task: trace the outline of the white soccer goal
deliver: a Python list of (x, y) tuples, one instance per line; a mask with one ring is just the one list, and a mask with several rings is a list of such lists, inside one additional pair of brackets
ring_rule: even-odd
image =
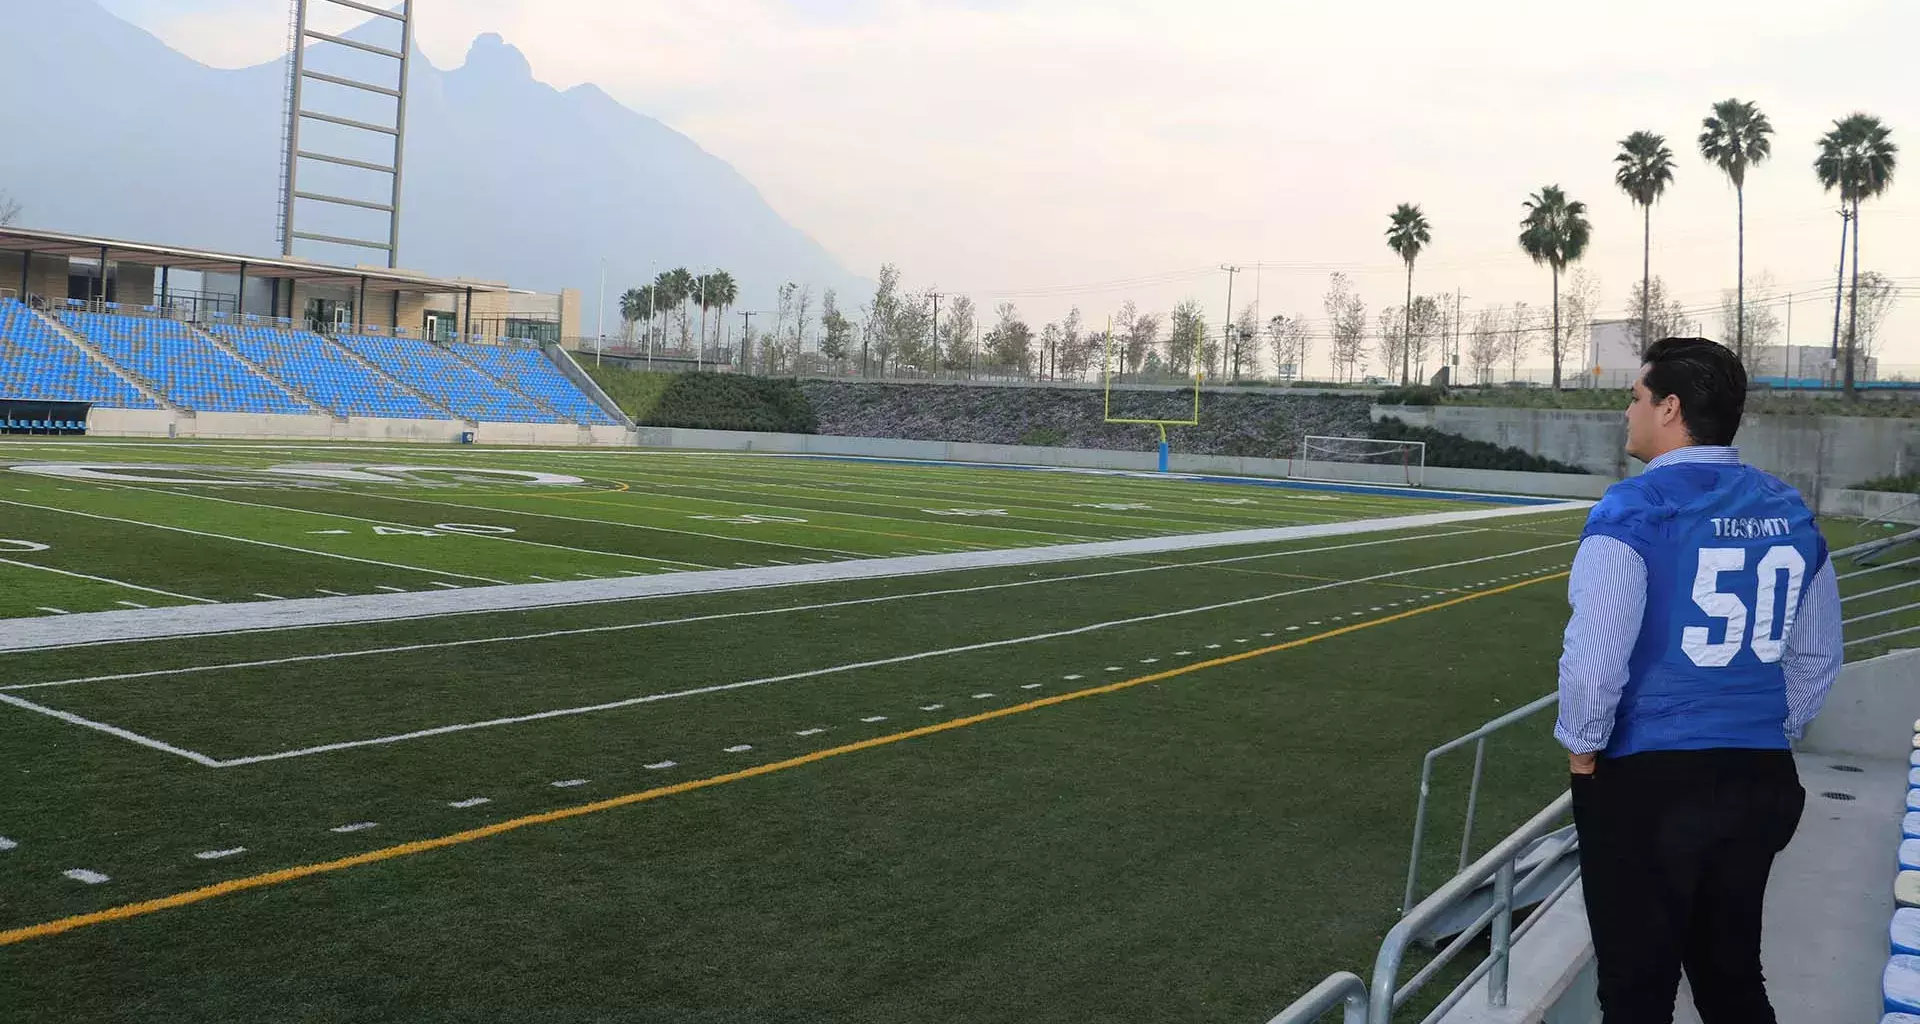
[(1308, 435), (1303, 438), (1297, 455), (1292, 461), (1292, 477), (1296, 479), (1409, 487), (1423, 487), (1426, 449), (1425, 442)]

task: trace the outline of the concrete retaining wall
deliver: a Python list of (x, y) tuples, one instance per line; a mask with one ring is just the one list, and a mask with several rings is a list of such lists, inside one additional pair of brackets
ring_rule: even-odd
[[(1791, 483), (1813, 502), (1821, 501), (1826, 490), (1851, 487), (1872, 478), (1913, 472), (1920, 467), (1920, 419), (1769, 414), (1746, 416), (1737, 439), (1746, 461)], [(1625, 427), (1620, 412), (1507, 408), (1446, 405), (1428, 407), (1374, 406), (1374, 419), (1391, 415), (1408, 423), (1524, 450), (1617, 478), (1639, 472), (1641, 466), (1624, 455)]]
[(1882, 759), (1897, 757), (1910, 748), (1915, 719), (1920, 716), (1920, 649), (1901, 651), (1845, 666), (1819, 715), (1808, 727), (1798, 749), (1829, 755)]
[(1821, 495), (1819, 514), (1920, 525), (1920, 494), (1867, 491), (1847, 489), (1830, 489)]
[[(884, 458), (1154, 471), (1157, 467), (1157, 453), (1149, 452), (811, 435), (641, 427), (636, 430), (637, 443), (645, 447), (816, 454)], [(1613, 480), (1597, 476), (1431, 468), (1426, 471), (1426, 487), (1575, 498), (1597, 498)], [(1285, 459), (1187, 454), (1176, 452), (1170, 457), (1170, 470), (1180, 473), (1292, 478), (1294, 463)], [(1404, 484), (1404, 471), (1390, 467), (1348, 466), (1342, 466), (1344, 480)]]

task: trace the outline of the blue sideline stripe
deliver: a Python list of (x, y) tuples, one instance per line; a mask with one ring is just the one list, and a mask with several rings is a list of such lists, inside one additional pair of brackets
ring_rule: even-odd
[(1514, 506), (1536, 506), (1556, 504), (1575, 499), (1403, 488), (1282, 480), (1277, 479), (1178, 473), (1164, 475), (1153, 472), (1074, 467), (1065, 467), (805, 453), (781, 453), (782, 457), (872, 464), (996, 469), (1037, 472), (1117, 476), (1151, 480), (1170, 480), (1397, 498), (1417, 498)]

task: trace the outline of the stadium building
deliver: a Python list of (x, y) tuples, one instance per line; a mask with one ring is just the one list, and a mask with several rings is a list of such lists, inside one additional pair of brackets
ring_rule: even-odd
[(631, 423), (562, 350), (560, 339), (579, 335), (581, 300), (577, 290), (548, 295), (466, 278), (437, 278), (409, 270), (323, 264), (294, 257), (261, 257), (36, 230), (0, 228), (0, 295), (0, 430), (10, 433), (79, 433), (179, 437), (278, 437), (573, 444), (630, 444)]

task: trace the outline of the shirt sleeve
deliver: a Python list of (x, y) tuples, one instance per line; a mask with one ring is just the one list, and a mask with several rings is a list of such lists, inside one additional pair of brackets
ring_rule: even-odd
[(1614, 537), (1592, 534), (1580, 544), (1569, 578), (1569, 602), (1573, 610), (1565, 631), (1559, 669), (1559, 709), (1554, 736), (1571, 753), (1591, 753), (1605, 749), (1614, 726), (1617, 708), (1629, 676), (1630, 659), (1639, 637), (1646, 605), (1647, 570), (1642, 557), (1633, 547)]
[(1808, 723), (1819, 713), (1841, 669), (1844, 656), (1842, 610), (1833, 563), (1829, 559), (1811, 581), (1788, 639), (1783, 660), (1789, 714), (1785, 726), (1788, 739), (1799, 739)]

